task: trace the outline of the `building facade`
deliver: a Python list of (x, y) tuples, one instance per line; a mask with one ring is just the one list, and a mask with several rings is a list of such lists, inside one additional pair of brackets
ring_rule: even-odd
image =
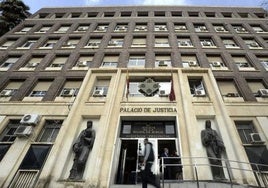
[[(161, 177), (164, 186), (176, 186), (191, 182), (209, 187), (211, 183), (217, 183), (222, 186), (245, 186), (268, 187), (267, 167), (255, 164), (268, 165), (267, 141), (268, 131), (268, 29), (266, 13), (262, 8), (254, 7), (245, 8), (239, 7), (139, 6), (122, 7), (43, 8), (9, 32), (0, 38), (0, 182), (1, 187), (68, 187), (131, 187), (140, 186), (140, 173), (139, 164), (143, 148), (143, 140), (146, 136), (153, 145), (156, 157), (161, 155), (163, 149), (168, 148), (170, 152), (177, 151), (181, 159), (182, 172), (179, 179), (173, 177)], [(205, 148), (202, 144), (200, 135), (205, 126), (205, 120), (210, 120), (213, 128), (222, 139), (226, 149), (222, 154), (223, 179), (217, 181), (212, 172)], [(75, 157), (73, 146), (82, 130), (86, 128), (88, 121), (93, 123), (95, 134), (95, 141), (87, 159), (82, 179), (72, 180), (69, 176)], [(157, 175), (169, 167), (162, 168), (163, 162), (160, 158), (154, 162), (153, 170)]]

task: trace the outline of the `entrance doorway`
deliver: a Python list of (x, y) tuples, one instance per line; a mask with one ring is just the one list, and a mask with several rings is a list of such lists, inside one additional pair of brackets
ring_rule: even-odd
[[(117, 177), (116, 182), (118, 184), (136, 184), (141, 182), (141, 178), (140, 174), (141, 168), (141, 163), (143, 162), (144, 152), (144, 143), (143, 145), (144, 138), (137, 138), (135, 139), (121, 139), (121, 146), (119, 162), (117, 173)], [(152, 172), (155, 174), (159, 174), (161, 170), (160, 160), (163, 154), (164, 148), (168, 148), (169, 152), (177, 150), (176, 139), (149, 138), (149, 142), (152, 143), (155, 156), (155, 161), (152, 167)], [(166, 167), (165, 170), (169, 173), (163, 177), (166, 179), (175, 179), (176, 176), (174, 170), (173, 172), (172, 167)]]

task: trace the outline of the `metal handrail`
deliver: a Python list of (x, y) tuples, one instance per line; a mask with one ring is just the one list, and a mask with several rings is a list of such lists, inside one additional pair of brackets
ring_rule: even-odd
[[(199, 188), (199, 181), (198, 172), (197, 168), (201, 166), (218, 167), (220, 167), (227, 170), (228, 180), (232, 188), (233, 186), (233, 178), (231, 173), (233, 170), (237, 170), (245, 172), (245, 171), (252, 172), (255, 176), (256, 181), (259, 187), (268, 187), (268, 165), (262, 164), (245, 162), (232, 160), (222, 159), (224, 158), (203, 157), (161, 157), (160, 167), (162, 170), (162, 187), (164, 188), (165, 181), (164, 180), (164, 175), (165, 167), (170, 166), (170, 167), (174, 166), (181, 167), (192, 166), (195, 174), (195, 180), (197, 183), (197, 187)], [(165, 163), (165, 159), (176, 159), (181, 160), (181, 164), (167, 163)], [(212, 164), (209, 161), (210, 159), (215, 160), (220, 160), (222, 165), (218, 165)], [(196, 162), (199, 160), (203, 160), (206, 159), (207, 163), (201, 162)], [(236, 164), (236, 166), (230, 165), (232, 164)], [(243, 167), (248, 165), (248, 168)], [(189, 162), (188, 163), (185, 161), (189, 160)], [(266, 171), (261, 170), (261, 169), (265, 169)], [(184, 180), (179, 180), (182, 181), (186, 181)], [(225, 181), (226, 183), (226, 178)]]

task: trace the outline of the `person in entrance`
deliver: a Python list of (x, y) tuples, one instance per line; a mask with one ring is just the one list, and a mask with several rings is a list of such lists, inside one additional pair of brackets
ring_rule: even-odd
[(144, 151), (144, 158), (143, 162), (144, 170), (141, 171), (142, 184), (142, 188), (147, 188), (147, 184), (149, 184), (153, 185), (158, 188), (160, 188), (160, 179), (159, 179), (152, 173), (151, 168), (155, 159), (154, 151), (153, 150), (152, 143), (149, 142), (147, 138), (145, 138), (144, 141), (145, 150)]

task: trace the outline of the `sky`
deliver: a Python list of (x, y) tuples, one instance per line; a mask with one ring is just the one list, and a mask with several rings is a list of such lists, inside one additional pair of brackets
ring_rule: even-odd
[(212, 6), (244, 6), (257, 7), (261, 6), (261, 3), (268, 0), (23, 0), (24, 3), (30, 7), (30, 12), (33, 13), (44, 7), (68, 7), (73, 6), (77, 7), (82, 6), (106, 6), (129, 5), (179, 5)]

